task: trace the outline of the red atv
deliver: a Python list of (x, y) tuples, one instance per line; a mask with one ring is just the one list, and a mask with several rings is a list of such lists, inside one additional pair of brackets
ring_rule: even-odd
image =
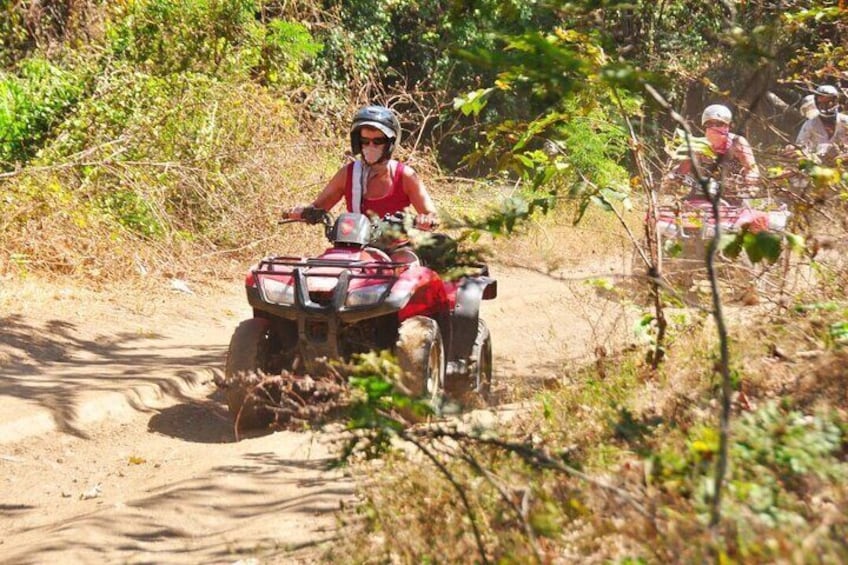
[(423, 264), (407, 243), (385, 251), (373, 245), (379, 236), (403, 230), (404, 221), (397, 217), (374, 221), (359, 213), (342, 213), (335, 221), (325, 210), (306, 208), (297, 221), (323, 225), (331, 246), (315, 258), (279, 256), (265, 258), (252, 268), (245, 281), (248, 300), (253, 310), (253, 317), (240, 323), (231, 338), (223, 383), (229, 410), (240, 429), (267, 425), (274, 416), (250, 392), (263, 377), (287, 373), (318, 377), (331, 359), (349, 360), (352, 354), (383, 350), (394, 352), (405, 375), (403, 383), (412, 394), (439, 403), (447, 383), (449, 390), (472, 390), (487, 398), (492, 380), (492, 354), (490, 334), (479, 312), (481, 300), (496, 298), (497, 284), (485, 265), (477, 264), (464, 271), (472, 273), (455, 280), (443, 280), (436, 271)]

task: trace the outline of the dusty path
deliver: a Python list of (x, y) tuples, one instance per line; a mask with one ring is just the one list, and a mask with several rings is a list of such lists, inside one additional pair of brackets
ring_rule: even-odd
[[(186, 294), (138, 291), (115, 296), (35, 283), (4, 287), (0, 296), (0, 526), (0, 563), (98, 562), (230, 563), (252, 557), (264, 562), (306, 562), (318, 555), (318, 546), (334, 537), (335, 509), (354, 498), (354, 484), (340, 472), (323, 470), (331, 451), (327, 434), (281, 432), (234, 442), (231, 427), (210, 379), (222, 368), (229, 336), (238, 321), (248, 315), (241, 288)], [(574, 360), (585, 357), (596, 345), (620, 340), (631, 326), (619, 305), (597, 295), (583, 280), (565, 282), (523, 269), (500, 267), (493, 270), (499, 281), (499, 299), (485, 304), (484, 314), (493, 333), (497, 382), (505, 383), (555, 377)]]

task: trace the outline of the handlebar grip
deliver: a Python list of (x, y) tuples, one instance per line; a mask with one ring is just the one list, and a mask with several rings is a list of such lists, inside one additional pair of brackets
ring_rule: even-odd
[(403, 212), (394, 212), (396, 213), (391, 213), (383, 215), (382, 221), (389, 223), (396, 224), (403, 224), (405, 220), (406, 216)]
[(321, 223), (323, 219), (326, 214), (326, 211), (320, 208), (309, 206), (301, 210), (301, 218), (307, 223), (311, 225)]
[[(387, 224), (403, 227), (406, 226), (407, 214), (401, 211), (384, 215), (381, 220)], [(440, 223), (437, 217), (429, 225), (423, 226), (417, 221), (420, 216), (412, 216), (411, 227), (417, 229), (431, 231), (437, 228), (440, 224)]]

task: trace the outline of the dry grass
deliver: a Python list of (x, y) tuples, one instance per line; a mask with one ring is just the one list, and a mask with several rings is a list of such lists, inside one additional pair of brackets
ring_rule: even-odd
[[(577, 266), (584, 271), (586, 265), (592, 265), (596, 275), (624, 275), (630, 272), (634, 248), (614, 215), (591, 206), (578, 224), (574, 224), (576, 204), (566, 202), (547, 216), (535, 218), (521, 233), (521, 237), (495, 240), (493, 247), (501, 261), (522, 266), (535, 266), (547, 272), (565, 274), (572, 273)], [(638, 211), (628, 215), (627, 220), (638, 236), (643, 235), (638, 226), (641, 216)]]
[[(91, 138), (89, 148), (53, 165), (23, 169), (0, 180), (6, 202), (0, 211), (0, 274), (52, 273), (83, 279), (102, 280), (123, 277), (148, 275), (194, 279), (242, 269), (246, 259), (271, 251), (288, 252), (311, 244), (312, 236), (300, 228), (282, 230), (275, 222), (283, 208), (312, 199), (341, 161), (343, 142), (316, 139), (307, 131), (300, 131), (283, 107), (254, 88), (233, 89), (231, 85), (220, 85), (205, 102), (218, 111), (205, 114), (201, 108), (183, 107), (182, 112), (207, 118), (208, 144), (186, 137), (183, 148), (166, 155), (156, 141), (154, 130), (137, 129), (115, 140)], [(120, 209), (117, 216), (104, 210), (103, 201), (117, 194), (130, 194), (146, 203), (140, 218), (129, 208)], [(149, 154), (147, 159), (123, 159), (115, 156), (128, 152)], [(151, 222), (158, 224), (158, 233), (144, 234), (143, 229)], [(132, 223), (136, 228), (121, 223), (120, 215)]]
[[(707, 367), (714, 339), (707, 324), (679, 339), (668, 359), (681, 359), (685, 351), (702, 351), (687, 363), (667, 364), (658, 376), (625, 359), (614, 374), (601, 381), (591, 368), (574, 373), (569, 384), (541, 394), (537, 407), (498, 431), (498, 437), (514, 439), (550, 453), (559, 453), (599, 481), (623, 489), (656, 513), (644, 517), (617, 496), (596, 485), (532, 468), (493, 450), (463, 451), (488, 469), (482, 475), (457, 459), (455, 445), (436, 446), (452, 475), (471, 499), (475, 519), (482, 532), (487, 560), (495, 562), (569, 562), (602, 563), (635, 557), (652, 562), (688, 562), (709, 559), (720, 546), (730, 557), (747, 561), (779, 559), (832, 559), (847, 555), (836, 539), (847, 526), (843, 512), (848, 506), (848, 491), (833, 480), (806, 475), (799, 488), (784, 484), (774, 512), (798, 512), (802, 522), (772, 524), (737, 494), (728, 496), (722, 542), (718, 546), (698, 515), (705, 510), (698, 500), (699, 476), (710, 477), (711, 462), (692, 455), (692, 443), (717, 421), (717, 405), (712, 401), (715, 382)], [(469, 520), (452, 487), (434, 467), (418, 458), (394, 456), (375, 467), (370, 463), (358, 469), (362, 501), (357, 513), (344, 517), (345, 538), (326, 557), (332, 561), (409, 563), (425, 561), (452, 562), (480, 561), (477, 545), (469, 527)], [(757, 348), (736, 353), (748, 399), (734, 403), (734, 420), (753, 413), (772, 399), (812, 415), (826, 408), (842, 414), (835, 419), (848, 426), (847, 376), (845, 350), (824, 349), (813, 362), (781, 361)], [(747, 463), (736, 461), (734, 482), (744, 485)], [(679, 461), (686, 465), (668, 476), (657, 464)], [(775, 379), (774, 364), (790, 363), (786, 378)], [(821, 464), (847, 470), (837, 457), (823, 458)], [(765, 543), (770, 539), (786, 540), (777, 544)], [(624, 408), (633, 420), (624, 419)]]
[[(454, 478), (467, 491), (483, 540), (487, 559), (494, 562), (570, 562), (603, 563), (637, 558), (651, 562), (695, 562), (714, 559), (718, 552), (741, 562), (781, 561), (818, 562), (848, 558), (848, 547), (839, 541), (847, 530), (848, 493), (841, 478), (847, 472), (848, 380), (846, 345), (835, 342), (833, 326), (848, 320), (848, 305), (843, 298), (787, 311), (782, 305), (808, 304), (808, 297), (835, 298), (847, 272), (836, 259), (818, 269), (828, 275), (810, 280), (804, 292), (760, 302), (757, 306), (727, 306), (726, 313), (731, 337), (732, 367), (741, 394), (734, 395), (733, 421), (748, 421), (737, 433), (775, 448), (767, 457), (792, 457), (794, 452), (777, 450), (785, 438), (773, 434), (764, 410), (776, 402), (778, 414), (800, 413), (809, 427), (821, 417), (842, 427), (842, 448), (821, 456), (815, 465), (833, 475), (802, 472), (785, 474), (785, 483), (773, 482), (780, 472), (773, 461), (754, 464), (737, 459), (733, 463), (719, 542), (705, 526), (702, 487), (712, 479), (711, 434), (718, 421), (716, 328), (710, 316), (684, 309), (667, 311), (671, 324), (667, 361), (655, 372), (643, 363), (641, 351), (610, 355), (601, 363), (563, 370), (563, 377), (539, 392), (520, 415), (496, 430), (499, 436), (559, 455), (601, 482), (624, 489), (653, 512), (647, 518), (604, 488), (521, 464), (514, 458), (484, 448), (472, 454), (488, 471), (476, 472), (456, 458), (455, 444), (439, 449)], [(361, 562), (481, 561), (468, 518), (453, 488), (433, 466), (417, 458), (392, 457), (378, 469), (363, 466), (359, 514), (345, 516), (345, 537), (328, 558)], [(496, 249), (545, 265), (542, 239), (530, 237), (496, 243)], [(549, 249), (573, 249), (576, 256), (589, 257), (572, 227), (551, 225), (551, 230), (570, 240)], [(775, 497), (765, 511), (743, 492), (755, 483)]]

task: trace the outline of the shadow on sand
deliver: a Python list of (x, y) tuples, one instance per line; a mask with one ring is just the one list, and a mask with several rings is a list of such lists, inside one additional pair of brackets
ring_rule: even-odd
[(23, 315), (0, 317), (0, 395), (34, 402), (49, 411), (59, 429), (67, 433), (85, 437), (77, 422), (82, 395), (99, 392), (126, 394), (127, 402), (137, 410), (151, 411), (133, 391), (133, 387), (152, 386), (161, 394), (181, 398), (185, 386), (199, 384), (214, 377), (222, 366), (227, 346), (218, 344), (207, 345), (181, 344), (160, 334), (141, 334), (130, 332), (107, 334), (88, 339), (80, 336), (80, 329), (73, 324), (57, 320), (49, 321), (40, 326), (29, 324)]

